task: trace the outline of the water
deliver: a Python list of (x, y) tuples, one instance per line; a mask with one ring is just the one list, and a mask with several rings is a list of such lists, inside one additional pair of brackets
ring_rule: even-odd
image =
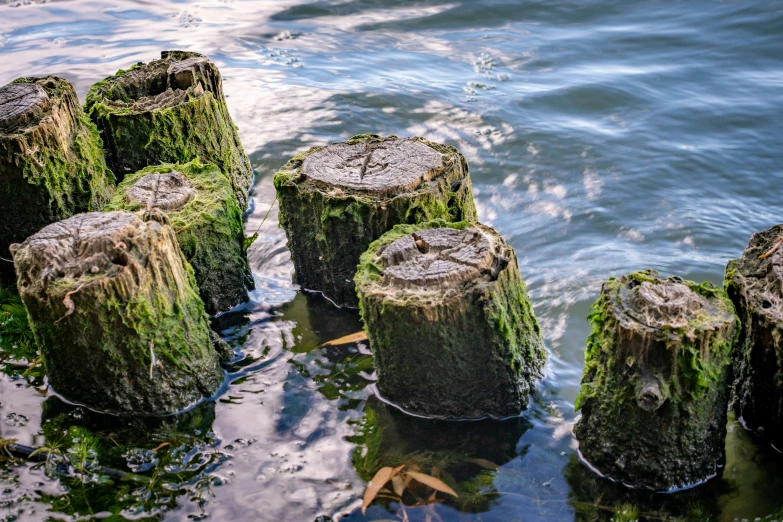
[[(101, 456), (102, 463), (134, 462), (140, 472), (157, 457), (144, 452), (169, 439), (170, 445), (158, 450), (163, 487), (150, 494), (127, 485), (79, 486), (29, 465), (6, 468), (0, 474), (0, 517), (34, 520), (116, 512), (135, 519), (150, 513), (168, 519), (313, 521), (318, 515), (373, 520), (609, 520), (619, 505), (632, 503), (647, 520), (674, 516), (725, 521), (763, 517), (782, 507), (783, 456), (757, 442), (731, 419), (727, 444), (727, 465), (722, 477), (684, 494), (661, 496), (623, 490), (596, 479), (576, 459), (571, 430), (588, 326), (584, 319), (605, 278), (645, 267), (720, 284), (726, 261), (739, 255), (751, 233), (781, 222), (780, 185), (783, 174), (783, 1), (504, 1), (500, 0), (184, 1), (6, 0), (0, 7), (0, 84), (25, 75), (59, 74), (72, 81), (82, 99), (91, 84), (130, 64), (155, 58), (162, 49), (180, 48), (205, 52), (221, 67), (231, 112), (258, 175), (247, 231), (261, 234), (249, 253), (258, 285), (250, 303), (218, 318), (218, 325), (241, 353), (229, 388), (195, 424), (185, 418), (178, 439), (154, 426), (119, 441), (141, 449), (129, 456)], [(274, 206), (266, 223), (260, 223), (274, 201), (271, 174), (296, 152), (361, 133), (418, 135), (457, 146), (469, 160), (480, 220), (497, 228), (517, 251), (551, 357), (532, 405), (519, 419), (503, 422), (447, 424), (407, 417), (374, 399), (367, 344), (317, 349), (320, 343), (361, 329), (356, 312), (336, 309), (319, 296), (302, 294), (290, 281), (292, 269)], [(405, 509), (386, 500), (362, 514), (359, 508), (367, 478), (379, 464), (417, 463), (429, 474), (434, 467), (460, 485), (460, 499)], [(0, 378), (0, 436), (39, 445), (59, 405), (38, 379)], [(67, 423), (84, 423), (85, 411), (65, 412)], [(90, 423), (94, 431), (108, 440), (118, 430)]]

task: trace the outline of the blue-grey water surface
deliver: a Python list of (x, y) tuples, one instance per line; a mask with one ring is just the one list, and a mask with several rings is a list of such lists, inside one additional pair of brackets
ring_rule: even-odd
[[(142, 511), (119, 498), (117, 511), (127, 518), (160, 517), (170, 520), (312, 521), (321, 514), (344, 520), (609, 520), (617, 503), (632, 502), (647, 520), (676, 516), (725, 521), (763, 517), (783, 506), (783, 456), (760, 444), (731, 419), (724, 474), (679, 501), (674, 495), (615, 500), (625, 493), (593, 477), (575, 458), (576, 445), (571, 434), (588, 326), (585, 317), (604, 279), (644, 267), (720, 285), (726, 261), (740, 254), (751, 234), (783, 221), (783, 1), (455, 0), (154, 0), (5, 0), (0, 3), (0, 85), (21, 76), (57, 74), (71, 81), (82, 99), (93, 82), (172, 47), (206, 53), (221, 67), (230, 110), (257, 174), (246, 232), (261, 232), (249, 253), (257, 283), (251, 302), (219, 317), (219, 327), (240, 353), (229, 388), (216, 401), (213, 444), (203, 450), (204, 470), (215, 480), (204, 500), (181, 493), (171, 507)], [(362, 133), (416, 135), (455, 145), (468, 158), (480, 220), (495, 227), (516, 250), (551, 357), (531, 407), (518, 418), (503, 422), (447, 423), (408, 418), (374, 398), (366, 343), (322, 349), (316, 345), (361, 329), (357, 311), (335, 309), (320, 296), (302, 293), (291, 283), (292, 269), (283, 232), (278, 227), (271, 176), (294, 153)], [(479, 493), (487, 502), (466, 506), (457, 501), (405, 508), (390, 501), (360, 512), (365, 482), (354, 464), (367, 449), (360, 436), (368, 408), (382, 429), (382, 447), (404, 456), (453, 451), (464, 459), (445, 471), (461, 481), (484, 477)], [(66, 509), (52, 499), (65, 494), (63, 484), (27, 464), (0, 478), (0, 520), (70, 519)], [(52, 393), (4, 376), (0, 380), (0, 436), (32, 445), (41, 443), (41, 404)]]

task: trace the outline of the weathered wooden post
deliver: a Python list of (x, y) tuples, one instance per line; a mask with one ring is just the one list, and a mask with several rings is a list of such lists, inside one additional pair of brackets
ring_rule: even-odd
[(737, 412), (747, 427), (765, 439), (779, 445), (783, 442), (783, 250), (783, 225), (777, 225), (769, 229), (753, 235), (747, 247), (739, 259), (728, 262), (724, 284), (742, 322), (742, 331), (735, 351), (733, 368), (734, 378), (732, 401)]
[(248, 265), (245, 248), (242, 216), (229, 182), (216, 166), (193, 162), (180, 165), (167, 164), (149, 167), (127, 176), (117, 188), (116, 194), (106, 210), (124, 210), (145, 213), (154, 209), (161, 211), (167, 215), (186, 259), (193, 267), (202, 299), (208, 313), (215, 314), (247, 300), (247, 290), (253, 288), (253, 280)]
[(698, 284), (675, 277), (664, 279), (652, 270), (633, 273), (605, 282), (599, 299), (594, 303), (590, 316), (592, 331), (587, 343), (585, 368), (576, 408), (582, 411), (574, 430), (582, 457), (605, 476), (627, 485), (657, 490), (669, 490), (699, 483), (715, 475), (724, 457), (728, 399), (728, 379), (732, 351), (738, 326), (733, 306), (724, 292), (708, 283)]
[[(0, 88), (0, 199), (2, 206), (0, 217), (0, 257), (10, 259), (9, 245), (24, 239), (50, 223), (86, 210), (100, 210), (110, 198), (113, 190), (114, 178), (106, 166), (100, 137), (95, 127), (84, 114), (72, 85), (60, 78), (51, 76), (42, 78), (22, 78)], [(9, 282), (15, 280), (13, 264), (0, 260), (0, 278)]]
[(412, 413), (455, 418), (505, 417), (518, 414), (528, 403), (528, 396), (541, 372), (546, 357), (537, 323), (521, 277), (513, 249), (490, 227), (466, 222), (454, 223), (437, 220), (419, 225), (399, 225), (373, 243), (362, 257), (355, 281), (360, 300), (360, 308), (367, 331), (378, 375), (378, 388), (384, 397)]
[(66, 398), (97, 410), (108, 412), (162, 414), (180, 410), (215, 392), (224, 378), (212, 344), (206, 315), (196, 287), (192, 271), (182, 256), (172, 227), (153, 221), (146, 222), (128, 211), (80, 214), (51, 225), (11, 248), (17, 268), (20, 294), (28, 313), (50, 383), (55, 390)]
[(296, 272), (296, 281), (306, 289), (319, 291), (339, 305), (357, 306), (358, 302), (353, 281), (359, 259), (370, 243), (398, 224), (412, 224), (440, 218), (451, 221), (476, 220), (476, 214), (467, 164), (455, 148), (418, 138), (400, 139), (394, 136), (384, 138), (362, 134), (346, 142), (313, 148), (289, 161), (274, 177), (280, 204), (280, 224), (285, 229)]
[(101, 130), (109, 164), (120, 181), (126, 175), (148, 166), (166, 163), (184, 163), (197, 159), (204, 163), (215, 163), (228, 178), (241, 209), (246, 209), (253, 172), (227, 108), (220, 74), (216, 66), (205, 56), (196, 53), (180, 51), (163, 51), (160, 59), (146, 64), (138, 63), (126, 71), (122, 70), (91, 87), (87, 96), (85, 110)]

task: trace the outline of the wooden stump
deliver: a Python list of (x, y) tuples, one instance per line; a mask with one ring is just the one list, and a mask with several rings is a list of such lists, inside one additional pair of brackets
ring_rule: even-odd
[(574, 430), (582, 456), (603, 475), (627, 485), (657, 490), (669, 490), (699, 483), (717, 474), (724, 458), (728, 397), (728, 383), (731, 355), (738, 326), (733, 306), (723, 291), (708, 283), (698, 284), (675, 277), (662, 279), (655, 271), (647, 270), (607, 281), (591, 311), (592, 332), (587, 343), (585, 368), (576, 408), (582, 411)]
[(145, 214), (154, 208), (166, 214), (175, 232), (182, 251), (194, 270), (200, 293), (207, 312), (214, 315), (248, 299), (247, 290), (253, 288), (253, 280), (248, 265), (244, 242), (242, 215), (234, 197), (231, 186), (219, 169), (213, 165), (203, 165), (194, 162), (181, 165), (168, 164), (150, 167), (130, 175), (120, 184), (108, 210), (125, 210)]
[[(0, 199), (2, 206), (0, 217), (0, 257), (10, 259), (9, 244), (21, 241), (50, 223), (87, 210), (100, 210), (110, 198), (113, 190), (114, 178), (106, 166), (100, 137), (95, 127), (84, 114), (72, 86), (64, 80), (56, 77), (24, 78), (0, 88)], [(9, 262), (0, 260), (0, 279), (9, 283), (15, 280), (13, 265)]]
[(725, 283), (729, 296), (734, 303), (742, 324), (742, 329), (735, 353), (733, 367), (734, 379), (732, 401), (738, 415), (747, 427), (780, 448), (783, 443), (783, 248), (780, 243), (783, 238), (783, 224), (753, 235), (747, 247), (739, 259), (729, 262), (726, 270)]
[(247, 207), (249, 189), (253, 179), (253, 172), (227, 108), (220, 74), (216, 66), (206, 57), (196, 53), (177, 51), (163, 51), (161, 59), (145, 64), (139, 63), (92, 86), (87, 96), (85, 109), (101, 131), (106, 149), (108, 163), (120, 180), (125, 176), (148, 166), (166, 163), (185, 163), (197, 159), (204, 163), (214, 163), (227, 175), (241, 210)]
[(295, 280), (306, 289), (319, 291), (339, 305), (357, 306), (358, 302), (353, 281), (359, 259), (370, 243), (398, 224), (413, 224), (440, 218), (450, 221), (475, 220), (476, 214), (467, 164), (462, 156), (452, 147), (433, 143), (421, 138), (400, 139), (394, 136), (384, 138), (362, 135), (345, 142), (314, 148), (292, 159), (274, 178), (280, 204), (280, 222), (286, 233), (296, 271)]
[(162, 414), (180, 410), (215, 392), (223, 380), (217, 352), (212, 347), (206, 315), (197, 291), (192, 271), (182, 255), (172, 228), (154, 221), (147, 222), (128, 212), (83, 213), (48, 226), (12, 249), (18, 273), (18, 288), (28, 313), (50, 383), (54, 389), (68, 399), (93, 409), (108, 412)]
[(466, 222), (454, 223), (437, 220), (422, 225), (400, 225), (374, 242), (362, 257), (356, 277), (361, 312), (368, 334), (378, 376), (378, 389), (384, 397), (412, 413), (452, 418), (506, 417), (518, 414), (528, 403), (528, 396), (541, 372), (546, 356), (539, 330), (513, 251), (491, 227)]

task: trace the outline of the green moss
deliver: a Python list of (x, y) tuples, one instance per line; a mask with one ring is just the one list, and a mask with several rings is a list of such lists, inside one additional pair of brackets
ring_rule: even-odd
[(0, 136), (0, 198), (3, 202), (3, 218), (0, 224), (0, 257), (10, 258), (8, 247), (11, 243), (20, 242), (49, 223), (63, 219), (79, 212), (101, 210), (111, 197), (115, 180), (104, 159), (101, 139), (95, 126), (83, 113), (72, 86), (65, 80), (51, 76), (43, 78), (19, 78), (17, 83), (35, 83), (42, 87), (49, 97), (50, 109), (46, 116), (35, 124)]
[[(438, 219), (450, 221), (475, 221), (476, 214), (466, 160), (452, 147), (433, 143), (420, 138), (411, 138), (419, 141), (443, 154), (445, 163), (444, 174), (408, 193), (398, 196), (380, 197), (353, 191), (325, 192), (323, 187), (304, 176), (300, 170), (306, 157), (320, 150), (320, 146), (312, 148), (296, 156), (274, 175), (274, 182), (280, 203), (280, 223), (286, 232), (296, 271), (296, 279), (304, 288), (321, 291), (338, 304), (358, 305), (353, 280), (360, 256), (372, 242), (398, 224), (416, 224)], [(373, 135), (359, 135), (346, 142), (352, 144), (398, 139), (394, 136), (383, 138)]]
[(15, 288), (6, 288), (0, 285), (0, 360), (26, 360), (31, 361), (35, 359), (37, 350), (32, 331), (29, 324), (27, 313)]
[[(188, 87), (181, 100), (172, 105), (148, 109), (136, 104), (142, 99), (150, 100), (169, 88), (167, 71), (170, 64), (199, 54), (179, 52), (163, 52), (163, 59), (144, 64), (137, 64), (127, 71), (122, 71), (93, 85), (87, 95), (85, 110), (101, 131), (106, 149), (108, 163), (120, 179), (129, 174), (151, 165), (167, 163), (186, 163), (193, 160), (216, 164), (228, 179), (241, 210), (247, 206), (248, 191), (252, 183), (253, 172), (227, 108), (222, 89), (222, 81), (217, 68), (210, 62), (203, 67), (195, 85)], [(143, 86), (119, 80), (130, 72), (144, 69)]]
[(127, 192), (142, 178), (150, 174), (180, 172), (192, 183), (197, 193), (183, 208), (165, 211), (175, 232), (183, 254), (194, 270), (197, 283), (208, 313), (214, 314), (247, 300), (247, 290), (253, 288), (253, 281), (247, 261), (246, 248), (241, 211), (234, 198), (232, 188), (220, 170), (214, 165), (203, 165), (196, 161), (184, 164), (166, 164), (148, 167), (126, 177), (118, 187), (116, 194), (106, 210), (124, 210), (143, 213), (147, 206), (137, 201), (128, 201)]

